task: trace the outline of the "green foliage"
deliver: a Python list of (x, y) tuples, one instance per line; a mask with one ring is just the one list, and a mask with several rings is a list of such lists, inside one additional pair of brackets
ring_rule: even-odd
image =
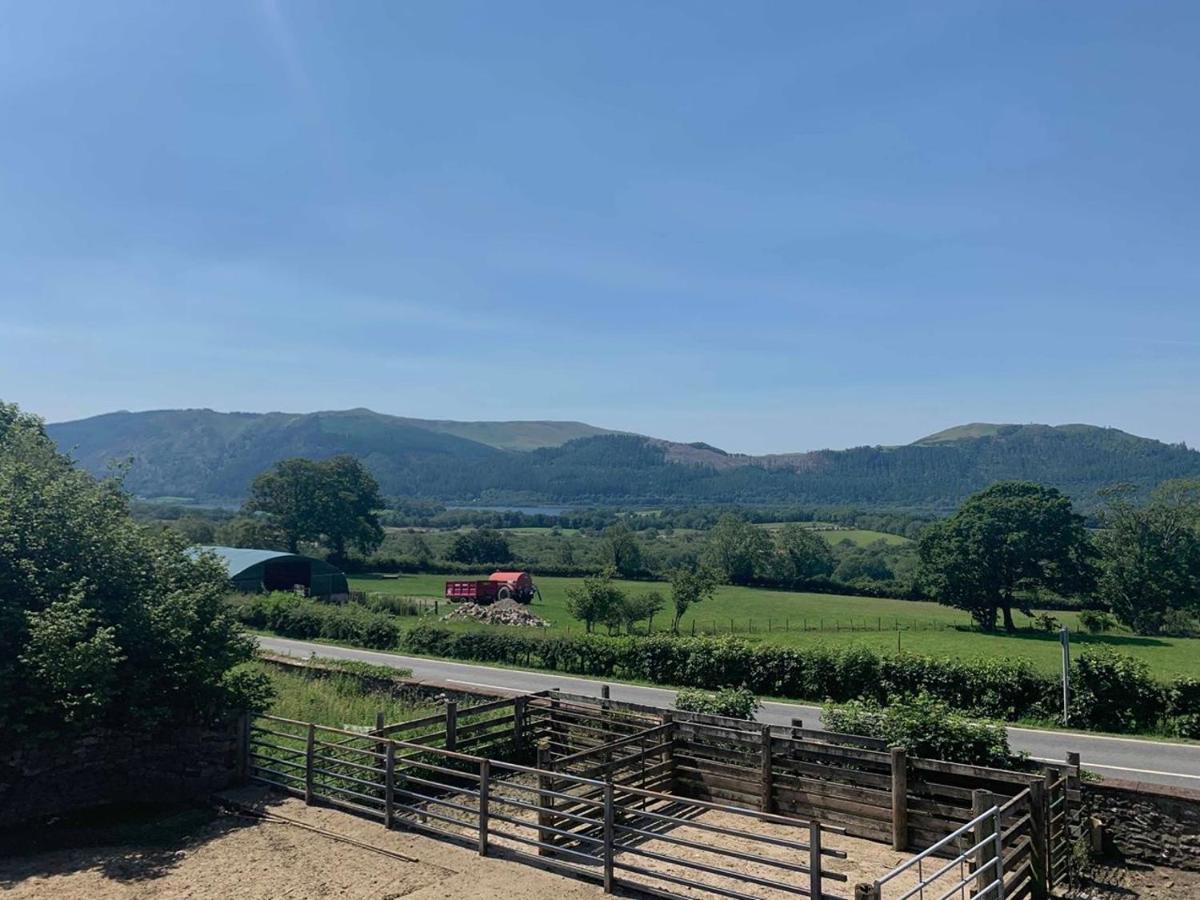
[(351, 545), (364, 554), (374, 551), (382, 542), (384, 534), (376, 512), (384, 506), (376, 480), (359, 460), (350, 455), (339, 455), (321, 461), (299, 458), (282, 460), (254, 479), (243, 512), (262, 514), (281, 536), (289, 552), (297, 553), (300, 541), (322, 542), (331, 549), (334, 559), (343, 559)]
[(1034, 616), (1034, 626), (1040, 631), (1047, 633), (1058, 631), (1062, 625), (1058, 619), (1050, 613), (1042, 612)]
[(1166, 710), (1167, 691), (1152, 677), (1146, 662), (1103, 648), (1088, 648), (1073, 661), (1071, 681), (1072, 687), (1071, 722), (1102, 730), (1129, 732), (1144, 730), (1156, 725)]
[(449, 559), (458, 562), (472, 564), (490, 564), (507, 563), (512, 559), (512, 553), (506, 538), (500, 533), (490, 529), (481, 528), (465, 531), (456, 536), (449, 554)]
[(703, 561), (724, 583), (737, 584), (748, 584), (753, 582), (757, 575), (767, 570), (771, 560), (773, 550), (770, 535), (762, 529), (758, 528), (733, 514), (727, 514), (721, 518), (709, 534), (703, 553)]
[(1104, 527), (1099, 540), (1102, 555), (1098, 594), (1122, 623), (1141, 634), (1160, 634), (1171, 612), (1193, 614), (1200, 609), (1200, 510), (1195, 483), (1165, 484), (1144, 507), (1135, 506), (1124, 494), (1114, 494), (1104, 515)]
[(873, 701), (854, 701), (844, 704), (825, 704), (822, 716), (826, 727), (832, 731), (881, 738), (890, 745), (903, 747), (913, 756), (992, 767), (1011, 767), (1018, 759), (1009, 748), (1006, 730), (1001, 723), (984, 721), (963, 715), (944, 702), (925, 693), (884, 707)]
[(587, 632), (591, 634), (596, 623), (620, 624), (623, 619), (622, 608), (624, 601), (624, 594), (619, 587), (612, 584), (613, 570), (606, 570), (599, 574), (585, 578), (581, 584), (567, 590), (567, 608), (571, 615), (584, 623)]
[(0, 626), (0, 742), (63, 733), (98, 725), (149, 727), (171, 721), (219, 718), (245, 700), (227, 674), (254, 651), (225, 608), (226, 574), (212, 559), (188, 557), (184, 540), (177, 532), (139, 527), (130, 516), (127, 498), (116, 481), (97, 482), (55, 451), (37, 419), (0, 403)]
[(235, 595), (228, 601), (235, 616), (244, 624), (252, 628), (271, 631), (286, 636), (303, 639), (322, 638), (375, 649), (395, 649), (399, 644), (401, 631), (391, 615), (373, 612), (358, 604), (334, 605), (311, 600), (287, 593), (274, 593), (261, 595)]
[(833, 572), (836, 564), (832, 550), (827, 542), (818, 532), (797, 524), (787, 524), (774, 534), (774, 553), (771, 564), (771, 574), (775, 583), (785, 586), (795, 586), (828, 576)]
[(617, 575), (624, 577), (636, 576), (642, 572), (643, 564), (641, 547), (634, 533), (623, 522), (616, 522), (603, 531), (601, 553), (605, 564), (612, 567)]
[(752, 720), (761, 705), (754, 693), (744, 687), (738, 688), (725, 687), (712, 694), (697, 688), (682, 688), (677, 693), (675, 704), (676, 709), (747, 720)]
[(673, 633), (678, 633), (680, 620), (691, 607), (711, 597), (716, 589), (715, 579), (711, 571), (703, 566), (691, 565), (677, 567), (670, 576), (673, 615), (671, 628)]
[(1014, 605), (1028, 613), (1030, 593), (1045, 589), (1064, 596), (1076, 596), (1087, 589), (1092, 582), (1091, 545), (1081, 517), (1073, 512), (1070, 500), (1056, 490), (1027, 482), (1001, 482), (970, 497), (952, 516), (928, 527), (918, 545), (923, 578), (938, 601), (968, 611), (986, 630), (994, 630), (997, 614), (1002, 612), (1006, 631), (1015, 630), (1012, 613)]
[(1107, 612), (1096, 610), (1082, 610), (1078, 615), (1080, 624), (1091, 634), (1100, 634), (1111, 630), (1117, 623), (1115, 618)]

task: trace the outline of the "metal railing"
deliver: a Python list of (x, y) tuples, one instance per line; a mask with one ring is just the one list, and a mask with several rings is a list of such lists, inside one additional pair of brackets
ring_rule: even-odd
[[(513, 763), (373, 733), (360, 733), (271, 716), (260, 716), (250, 725), (247, 740), (247, 773), (251, 779), (305, 799), (378, 820), (387, 828), (403, 828), (470, 847), (483, 855), (498, 855), (599, 882), (609, 894), (619, 887), (671, 897), (687, 896), (694, 891), (741, 900), (785, 894), (836, 900), (823, 886), (847, 881), (847, 875), (829, 869), (828, 860), (846, 859), (845, 851), (822, 846), (822, 833), (843, 834), (845, 829), (727, 804), (706, 802), (558, 770)], [(593, 757), (662, 737), (661, 726), (630, 738), (623, 736), (587, 755)], [(647, 780), (640, 767), (632, 768), (633, 780)]]
[[(944, 900), (956, 896), (965, 900), (968, 896), (988, 900), (1005, 900), (1001, 807), (993, 806), (873, 883), (869, 900), (884, 900), (884, 887), (900, 879), (915, 868), (916, 884), (895, 895), (894, 900), (925, 899)], [(972, 842), (946, 862), (939, 858), (939, 854), (953, 853), (956, 844), (963, 844), (964, 837)], [(934, 870), (929, 874), (925, 874), (927, 868)]]

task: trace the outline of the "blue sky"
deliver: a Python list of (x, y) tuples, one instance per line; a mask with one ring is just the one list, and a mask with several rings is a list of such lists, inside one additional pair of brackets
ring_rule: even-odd
[(177, 407), (302, 411), (360, 406), (403, 415), (468, 419), (567, 418), (751, 452), (903, 442), (963, 421), (1091, 422), (1200, 446), (1200, 7), (1193, 3), (493, 3), (112, 3), (5, 3), (0, 48), (0, 395), (54, 421), (122, 409)]

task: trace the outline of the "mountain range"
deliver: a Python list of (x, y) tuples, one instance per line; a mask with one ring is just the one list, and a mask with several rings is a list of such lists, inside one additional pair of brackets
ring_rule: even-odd
[(1200, 477), (1200, 451), (1087, 424), (1054, 426), (975, 423), (952, 428), (903, 446), (876, 446), (757, 456), (729, 453), (705, 443), (681, 443), (566, 421), (466, 422), (404, 418), (358, 409), (301, 414), (224, 412), (194, 409), (113, 413), (46, 426), (58, 445), (92, 473), (105, 474), (115, 462), (127, 461), (126, 486), (138, 496), (184, 498), (199, 501), (235, 501), (245, 496), (252, 478), (279, 460), (297, 456), (321, 458), (345, 452), (358, 457), (373, 471), (386, 495), (466, 502), (586, 504), (729, 503), (860, 506), (939, 510), (951, 508), (967, 495), (1000, 479), (1021, 478), (1057, 486), (1085, 507), (1095, 504), (1097, 490), (1115, 483), (1132, 483), (1144, 492), (1167, 478)]

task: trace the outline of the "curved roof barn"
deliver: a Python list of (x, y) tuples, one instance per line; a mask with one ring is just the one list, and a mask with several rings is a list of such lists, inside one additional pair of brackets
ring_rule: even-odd
[(309, 595), (328, 596), (348, 593), (348, 584), (345, 574), (333, 565), (317, 558), (265, 549), (240, 548), (217, 546), (199, 546), (194, 551), (213, 553), (225, 566), (232, 585), (236, 590), (250, 592), (282, 590), (291, 591), (299, 584), (308, 589)]

